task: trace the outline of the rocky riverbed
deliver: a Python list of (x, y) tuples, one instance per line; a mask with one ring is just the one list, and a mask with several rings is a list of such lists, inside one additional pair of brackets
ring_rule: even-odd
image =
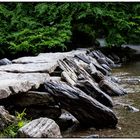
[[(26, 108), (27, 117), (34, 119), (18, 131), (18, 137), (86, 137), (88, 133), (84, 135), (80, 132), (92, 132), (91, 137), (101, 137), (105, 136), (101, 134), (95, 135), (97, 130), (102, 133), (104, 130), (117, 131), (121, 129), (118, 124), (120, 123), (120, 114), (116, 111), (118, 106), (122, 108), (126, 108), (130, 111), (138, 112), (138, 109), (124, 102), (120, 102), (120, 99), (127, 97), (127, 92), (130, 91), (124, 87), (123, 81), (126, 85), (127, 77), (122, 79), (119, 73), (114, 73), (114, 76), (111, 75), (111, 69), (117, 66), (110, 58), (119, 59), (117, 56), (106, 57), (101, 51), (94, 51), (86, 49), (79, 50), (63, 53), (47, 53), (41, 54), (35, 57), (25, 57), (14, 60), (10, 63), (9, 61), (0, 67), (0, 104), (3, 111), (0, 116), (1, 119), (0, 124), (3, 128), (7, 126), (9, 122), (14, 121), (14, 111), (20, 111)], [(138, 79), (135, 79), (136, 83), (140, 83)], [(12, 120), (10, 119), (12, 115)]]

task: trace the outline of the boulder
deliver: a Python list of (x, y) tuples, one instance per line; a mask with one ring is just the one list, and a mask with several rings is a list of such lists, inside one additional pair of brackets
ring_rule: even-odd
[(57, 52), (59, 53), (42, 53), (37, 56), (31, 57), (23, 57), (16, 59), (12, 61), (13, 64), (12, 65), (2, 66), (0, 67), (0, 71), (10, 72), (19, 73), (31, 73), (38, 72), (51, 73), (55, 70), (58, 65), (57, 66), (57, 61), (60, 59), (62, 59), (68, 56), (74, 56), (76, 54), (85, 54), (87, 50), (85, 49), (81, 50), (76, 50), (68, 52), (63, 53)]
[(139, 112), (139, 109), (134, 107), (130, 105), (124, 105), (125, 108), (131, 112)]
[(59, 67), (63, 70), (62, 75), (62, 79), (66, 79), (64, 80), (67, 81), (70, 85), (74, 85), (77, 80), (77, 76), (74, 70), (64, 61), (63, 60), (59, 60), (58, 63)]
[(111, 71), (111, 69), (108, 65), (104, 64), (102, 64), (100, 65), (108, 71)]
[(34, 90), (39, 88), (40, 84), (42, 84), (45, 80), (49, 79), (49, 75), (46, 73), (17, 73), (0, 72), (0, 99), (5, 98), (6, 98), (11, 95), (19, 93), (24, 93), (30, 90), (31, 90), (35, 89)]
[(45, 73), (52, 73), (56, 68), (58, 66), (57, 63), (52, 61), (51, 63), (35, 63), (19, 64), (14, 64), (3, 66), (0, 67), (0, 71), (15, 73), (38, 73), (36, 72), (40, 73), (38, 72)]
[(10, 113), (6, 110), (5, 109), (3, 106), (0, 106), (0, 130), (3, 130), (7, 125), (16, 121), (16, 117), (13, 116), (9, 114)]
[(55, 122), (54, 120), (46, 118), (38, 118), (40, 119), (36, 119), (27, 124), (21, 128), (20, 128), (18, 132), (18, 136), (21, 138), (62, 138), (61, 133), (59, 127)]
[(120, 63), (121, 59), (119, 58), (120, 57), (115, 54), (113, 52), (111, 55), (111, 58), (114, 58), (112, 60), (116, 63)]
[(92, 138), (90, 139), (95, 138), (99, 138), (99, 135), (97, 134), (92, 134), (94, 135), (84, 136), (80, 137), (82, 138), (86, 138), (87, 139)]
[(46, 81), (44, 84), (46, 88), (47, 89), (45, 90), (53, 95), (55, 100), (60, 104), (61, 108), (66, 110), (72, 114), (82, 125), (87, 126), (93, 126), (98, 128), (109, 127), (115, 127), (118, 121), (117, 117), (116, 116), (111, 109), (108, 108), (94, 99), (90, 96), (86, 95), (83, 91), (79, 90), (79, 89), (72, 86), (67, 85), (66, 83), (53, 81)]
[(99, 63), (100, 64), (105, 64), (109, 67), (110, 66), (108, 62), (107, 62), (105, 58), (99, 58), (101, 57), (97, 58), (97, 60)]
[(105, 105), (105, 106), (112, 107), (113, 107), (113, 102), (111, 98), (109, 97), (111, 96), (109, 96), (101, 90), (100, 89), (97, 84), (92, 82), (88, 80), (84, 80), (82, 81), (83, 80), (79, 81), (76, 85), (76, 87), (77, 87), (83, 91), (88, 95), (92, 97), (98, 101), (99, 102)]
[(79, 59), (88, 64), (90, 64), (90, 61), (85, 54), (78, 54), (74, 56), (74, 57)]
[(106, 61), (109, 63), (112, 68), (113, 66), (114, 68), (115, 64), (109, 57), (106, 57)]
[(97, 70), (95, 66), (91, 63), (85, 68), (87, 72), (91, 75), (94, 80), (98, 83), (102, 80), (103, 80), (105, 76), (99, 71)]
[(0, 66), (3, 65), (13, 64), (12, 63), (12, 62), (6, 58), (4, 58), (0, 60)]
[(122, 88), (116, 83), (115, 83), (112, 81), (108, 79), (103, 79), (105, 80), (101, 80), (99, 84), (99, 87), (106, 93), (111, 96), (118, 96), (126, 94), (126, 92), (122, 89), (124, 88)]
[(87, 51), (87, 49), (83, 49), (79, 50), (74, 50), (69, 52), (65, 52), (49, 53), (41, 53), (37, 56), (29, 57), (31, 56), (27, 57), (23, 57), (16, 59), (11, 62), (21, 64), (34, 63), (48, 63), (48, 65), (54, 64), (54, 63), (56, 64), (59, 59), (63, 59), (68, 56), (71, 56), (72, 57), (77, 54), (85, 54)]
[(105, 60), (105, 64), (106, 62), (109, 66), (114, 67), (114, 63), (111, 59), (106, 56), (99, 50), (97, 51), (96, 51), (99, 57), (97, 58), (103, 58)]
[(66, 130), (75, 124), (78, 123), (77, 119), (68, 112), (63, 110), (63, 113), (61, 115), (56, 121), (60, 128), (60, 129), (65, 131)]
[(139, 109), (133, 106), (128, 104), (120, 103), (117, 102), (115, 105), (118, 105), (122, 107), (131, 112), (139, 112)]
[(108, 71), (99, 64), (96, 59), (91, 56), (88, 56), (88, 57), (93, 65), (95, 66), (97, 70), (98, 70), (105, 75), (108, 75), (109, 74)]

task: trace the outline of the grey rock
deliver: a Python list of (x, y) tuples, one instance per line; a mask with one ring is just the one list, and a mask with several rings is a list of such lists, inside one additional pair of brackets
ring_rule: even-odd
[(33, 89), (38, 89), (41, 83), (42, 84), (45, 80), (49, 79), (49, 75), (46, 73), (24, 73), (26, 74), (18, 73), (12, 73), (4, 72), (0, 72), (0, 99), (5, 98), (6, 98), (11, 95), (19, 93), (23, 92), (21, 93), (23, 93)]
[(56, 62), (53, 62), (49, 63), (35, 63), (19, 64), (14, 64), (3, 66), (0, 67), (0, 71), (8, 72), (17, 73), (32, 73), (39, 72), (50, 73), (54, 71), (57, 66), (57, 63)]
[(23, 57), (16, 59), (11, 62), (16, 63), (25, 64), (28, 63), (46, 63), (50, 64), (53, 63), (51, 64), (55, 63), (60, 59), (62, 59), (68, 56), (74, 56), (76, 54), (85, 54), (87, 50), (74, 50), (69, 52), (64, 52), (60, 53), (62, 52), (54, 53), (41, 53), (37, 56), (31, 57)]
[(13, 116), (9, 114), (10, 113), (6, 110), (5, 109), (3, 106), (0, 106), (0, 130), (2, 130), (9, 124), (16, 121), (16, 117)]
[(65, 131), (66, 130), (72, 126), (76, 123), (78, 122), (76, 118), (68, 112), (66, 111), (64, 111), (61, 115), (56, 121), (60, 128), (60, 129)]
[(11, 62), (15, 63), (10, 65), (5, 66), (1, 66), (0, 69), (0, 71), (12, 72), (17, 73), (31, 73), (38, 72), (51, 73), (55, 70), (58, 65), (57, 66), (57, 61), (60, 59), (62, 59), (68, 56), (74, 56), (76, 54), (80, 54), (78, 53), (85, 54), (86, 52), (86, 50), (74, 50), (76, 51), (72, 51), (63, 53), (42, 53), (37, 56), (31, 57), (23, 57), (16, 59)]
[(108, 65), (104, 64), (102, 64), (100, 65), (108, 71), (111, 71), (111, 69)]
[(62, 138), (61, 133), (59, 127), (55, 122), (54, 120), (46, 118), (38, 118), (40, 119), (36, 119), (27, 124), (21, 128), (20, 128), (18, 132), (18, 136), (21, 138)]
[(136, 108), (130, 105), (124, 105), (125, 108), (131, 112), (139, 112), (139, 109)]
[(122, 106), (122, 107), (131, 112), (139, 112), (139, 109), (134, 107), (134, 106), (127, 104), (117, 102), (116, 105)]
[(99, 135), (95, 134), (93, 135), (86, 136), (86, 138), (99, 138)]
[(0, 60), (0, 66), (3, 65), (13, 64), (12, 63), (12, 62), (6, 58), (4, 58)]
[(126, 92), (122, 89), (124, 88), (120, 87), (117, 83), (115, 83), (112, 81), (108, 79), (103, 79), (105, 80), (101, 80), (99, 84), (99, 87), (107, 94), (111, 96), (118, 96), (126, 94)]
[(85, 93), (77, 88), (76, 88), (65, 83), (53, 81), (47, 81), (43, 84), (45, 84), (46, 91), (52, 94), (53, 95), (55, 100), (60, 103), (61, 107), (71, 113), (82, 125), (87, 126), (94, 126), (98, 128), (109, 127), (115, 127), (118, 121), (117, 117), (116, 116), (113, 112), (112, 110), (100, 103), (96, 100), (89, 96)]

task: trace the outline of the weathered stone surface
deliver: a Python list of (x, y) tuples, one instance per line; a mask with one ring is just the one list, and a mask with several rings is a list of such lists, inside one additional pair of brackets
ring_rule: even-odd
[(108, 71), (110, 71), (112, 66), (113, 68), (115, 65), (113, 61), (109, 58), (104, 55), (101, 51), (93, 51), (88, 54), (93, 58), (95, 58), (98, 63), (104, 68)]
[(117, 83), (115, 83), (112, 81), (108, 79), (103, 79), (105, 80), (101, 80), (99, 84), (99, 87), (106, 93), (111, 96), (117, 96), (126, 94), (126, 93), (123, 89), (122, 87), (121, 89), (120, 85), (119, 87)]
[(108, 71), (99, 64), (96, 59), (89, 55), (88, 57), (93, 65), (97, 68), (96, 69), (103, 73), (104, 75), (108, 75)]
[(62, 59), (68, 56), (75, 56), (73, 55), (81, 53), (84, 54), (87, 52), (87, 49), (83, 49), (79, 50), (74, 50), (69, 52), (65, 52), (61, 53), (62, 52), (52, 53), (41, 53), (37, 56), (33, 57), (23, 57), (16, 59), (11, 62), (15, 63), (19, 63), (23, 64), (28, 63), (55, 63), (60, 59)]
[(75, 81), (72, 79), (71, 78), (67, 72), (63, 71), (61, 75), (61, 79), (65, 81), (71, 85), (75, 85)]
[(88, 139), (91, 138), (89, 139), (94, 138), (99, 138), (99, 135), (98, 134), (95, 134), (87, 136), (83, 136), (80, 138), (86, 138)]
[(102, 64), (100, 65), (108, 71), (111, 71), (111, 68), (105, 64)]
[(51, 80), (57, 81), (61, 81), (61, 77), (57, 76), (51, 76), (50, 79)]
[(35, 120), (34, 120), (27, 124), (21, 128), (19, 129), (18, 134), (20, 138), (60, 138), (62, 137), (61, 134), (59, 127), (52, 119), (44, 118), (40, 118)]
[(112, 53), (113, 54), (109, 55), (110, 59), (111, 57), (112, 59), (115, 63), (120, 63), (121, 60), (120, 59), (116, 54)]
[(76, 54), (82, 53), (82, 54), (86, 53), (87, 50), (86, 49), (84, 50), (78, 50), (62, 53), (42, 53), (37, 56), (33, 57), (23, 57), (16, 59), (11, 62), (15, 63), (17, 64), (14, 64), (5, 66), (1, 66), (0, 69), (0, 71), (12, 72), (17, 73), (26, 73), (43, 72), (52, 73), (56, 68), (58, 65), (57, 66), (57, 61), (60, 59), (62, 59), (68, 56), (74, 56)]
[[(61, 67), (64, 71), (63, 70), (62, 75), (68, 83), (68, 84), (73, 85), (77, 87), (83, 91), (90, 96), (97, 100), (101, 103), (107, 106), (112, 107), (113, 105), (111, 98), (106, 94), (102, 91), (100, 90), (97, 84), (98, 83), (95, 83), (91, 76), (80, 66), (76, 63), (77, 61), (75, 63), (75, 58), (69, 58), (71, 57), (67, 58), (69, 57), (66, 58), (62, 61), (63, 60), (59, 61), (60, 68)], [(100, 72), (96, 70), (96, 68), (95, 67), (95, 72)], [(82, 56), (80, 55), (76, 57)], [(78, 77), (76, 76), (79, 75)], [(91, 62), (90, 64), (92, 64)], [(94, 68), (94, 65), (93, 66)]]
[(88, 80), (90, 80), (88, 79), (92, 80), (92, 78), (90, 74), (89, 75), (87, 71), (86, 73), (86, 71), (83, 67), (79, 65), (80, 64), (76, 62), (78, 61), (74, 58), (69, 58), (71, 57), (67, 58), (69, 57), (65, 58), (65, 60), (64, 60), (73, 71), (73, 73), (70, 75), (74, 75), (72, 74), (74, 73), (78, 76), (75, 78), (76, 80), (74, 81), (78, 82), (76, 81), (77, 80), (85, 80), (83, 79)]
[(62, 78), (66, 80), (69, 84), (74, 85), (77, 80), (77, 76), (74, 71), (65, 61), (61, 60), (58, 61), (59, 66), (64, 72), (62, 74)]
[(82, 91), (77, 88), (70, 86), (61, 82), (50, 81), (46, 81), (45, 83), (46, 91), (52, 94), (57, 102), (60, 102), (61, 107), (71, 113), (82, 125), (87, 126), (94, 126), (98, 128), (107, 127), (115, 127), (117, 123), (117, 118), (111, 109), (110, 109), (98, 102), (98, 101), (87, 95)]
[(129, 111), (134, 113), (135, 112), (139, 112), (139, 109), (134, 107), (134, 106), (127, 104), (121, 103), (117, 103), (114, 105), (118, 105), (124, 108)]
[(51, 63), (35, 63), (19, 64), (14, 64), (3, 66), (0, 67), (0, 71), (10, 72), (15, 73), (37, 73), (35, 72), (49, 73), (53, 72), (58, 65), (57, 64), (57, 63), (52, 61)]
[(13, 64), (12, 63), (12, 62), (6, 58), (4, 58), (0, 60), (0, 66), (3, 65)]
[(86, 69), (87, 71), (98, 84), (101, 80), (103, 80), (105, 76), (99, 71), (97, 70), (95, 66), (91, 63), (86, 67)]
[(63, 113), (61, 115), (56, 121), (60, 128), (60, 129), (65, 131), (66, 130), (72, 126), (77, 123), (79, 123), (77, 119), (68, 112), (63, 110)]
[(113, 102), (111, 98), (107, 94), (100, 90), (100, 89), (97, 84), (88, 80), (82, 80), (84, 81), (80, 81), (76, 84), (76, 88), (77, 87), (83, 91), (88, 95), (92, 97), (98, 101), (106, 106), (111, 107), (113, 107)]
[(139, 112), (139, 109), (134, 107), (130, 105), (125, 105), (124, 107), (131, 112)]
[(106, 61), (109, 63), (112, 68), (113, 66), (114, 68), (115, 64), (109, 57), (106, 57)]
[(13, 116), (9, 114), (10, 113), (6, 110), (5, 109), (3, 106), (0, 106), (0, 130), (3, 130), (5, 126), (9, 125), (8, 124), (13, 122), (16, 121), (16, 117)]
[(26, 92), (32, 89), (37, 89), (40, 85), (42, 83), (49, 78), (49, 75), (45, 73), (27, 73), (23, 74), (19, 73), (18, 74), (16, 73), (0, 72), (0, 99), (5, 98), (12, 94), (18, 94), (16, 93)]
[(115, 63), (113, 61), (101, 52), (100, 50), (96, 50), (97, 53), (100, 57), (105, 58), (108, 63), (113, 65)]

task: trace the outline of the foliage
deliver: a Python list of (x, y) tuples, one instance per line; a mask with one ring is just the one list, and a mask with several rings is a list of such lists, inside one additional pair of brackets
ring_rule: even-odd
[[(62, 3), (58, 2), (44, 3), (32, 3), (34, 2), (26, 3), (22, 3), (20, 2), (16, 3), (12, 3), (0, 3), (0, 54), (4, 55), (6, 53), (13, 54), (22, 53), (37, 54), (40, 52), (45, 52), (49, 49), (54, 48), (60, 50), (66, 50), (68, 43), (72, 42), (78, 38), (74, 33), (76, 32), (80, 32), (80, 35), (84, 34), (90, 37), (94, 42), (98, 38), (105, 38), (108, 46), (112, 46), (112, 44), (119, 46), (125, 43), (140, 43), (139, 39), (140, 31), (140, 3), (129, 3), (119, 2), (115, 3), (109, 2), (96, 2), (88, 3), (90, 2), (78, 3)], [(82, 44), (84, 39), (80, 39)]]
[(28, 121), (25, 117), (26, 113), (25, 112), (25, 108), (21, 113), (17, 112), (15, 112), (17, 120), (17, 121), (9, 125), (0, 133), (0, 137), (2, 137), (5, 138), (3, 137), (8, 138), (15, 138), (17, 135), (17, 131), (27, 123), (28, 123)]

